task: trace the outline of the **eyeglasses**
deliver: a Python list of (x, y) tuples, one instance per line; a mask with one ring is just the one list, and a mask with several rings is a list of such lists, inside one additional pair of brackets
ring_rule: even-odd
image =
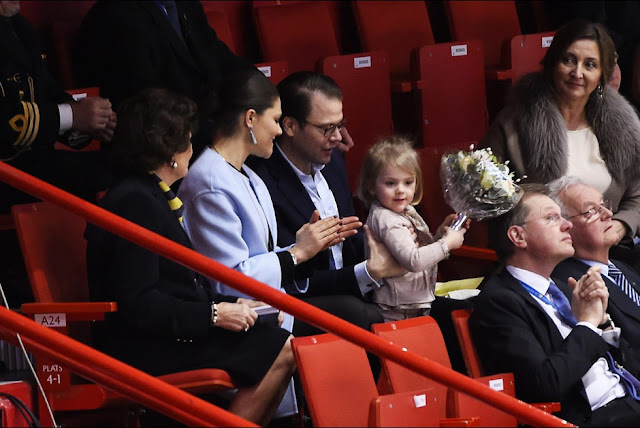
[(587, 211), (567, 217), (565, 217), (569, 220), (576, 217), (580, 216), (584, 217), (586, 222), (592, 222), (598, 219), (602, 215), (602, 210), (606, 208), (607, 210), (612, 211), (612, 202), (606, 199), (603, 203), (589, 207)]
[(530, 222), (538, 220), (544, 220), (545, 225), (550, 227), (559, 225), (564, 218), (558, 213), (550, 213), (542, 217), (538, 217), (533, 219), (528, 220), (518, 225), (523, 226)]
[(347, 120), (343, 119), (340, 123), (321, 126), (305, 120), (303, 122), (307, 123), (317, 128), (322, 131), (325, 138), (327, 138), (334, 134), (336, 129), (340, 132), (347, 122)]

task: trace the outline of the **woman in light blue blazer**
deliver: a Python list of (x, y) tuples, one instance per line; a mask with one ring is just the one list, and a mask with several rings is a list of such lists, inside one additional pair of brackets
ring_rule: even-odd
[[(180, 186), (178, 195), (185, 205), (184, 226), (196, 250), (222, 263), (283, 292), (296, 290), (295, 279), (308, 277), (313, 266), (305, 266), (305, 262), (318, 253), (354, 234), (361, 224), (356, 217), (319, 219), (319, 213), (315, 211), (309, 222), (297, 232), (295, 245), (282, 249), (277, 247), (277, 228), (274, 208), (266, 185), (244, 162), (250, 154), (268, 159), (272, 153), (274, 139), (282, 133), (279, 123), (281, 112), (279, 95), (276, 86), (258, 70), (248, 70), (230, 75), (220, 93), (219, 108), (216, 114), (216, 135), (210, 147), (206, 148), (192, 166)], [(222, 283), (210, 280), (215, 290), (240, 296), (244, 295)], [(292, 317), (286, 315), (282, 327), (291, 331), (293, 324)]]

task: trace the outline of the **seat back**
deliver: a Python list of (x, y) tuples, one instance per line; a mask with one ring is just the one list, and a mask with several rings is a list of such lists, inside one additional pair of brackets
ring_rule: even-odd
[(432, 388), (424, 390), (380, 396), (371, 403), (369, 426), (374, 427), (421, 427), (430, 426), (434, 427), (440, 425), (440, 419), (438, 405)]
[[(451, 366), (445, 342), (439, 327), (435, 320), (429, 316), (424, 316), (400, 321), (373, 324), (371, 328), (374, 333), (385, 339), (410, 351), (427, 358), (449, 369)], [(435, 400), (439, 405), (439, 417), (446, 418), (446, 404), (447, 387), (439, 382), (421, 375), (394, 362), (382, 359), (383, 372), (388, 378), (394, 393), (400, 393), (432, 388)]]
[(445, 1), (445, 8), (449, 23), (452, 39), (458, 41), (476, 39), (480, 39), (484, 46), (484, 56), (487, 66), (506, 65), (503, 53), (503, 46), (507, 45), (514, 36), (521, 34), (521, 29), (518, 18), (515, 1)]
[[(367, 151), (379, 140), (392, 134), (393, 130), (393, 124), (391, 108), (391, 84), (389, 72), (389, 62), (385, 52), (379, 51), (350, 55), (332, 56), (325, 58), (321, 61), (321, 73), (331, 77), (340, 87), (343, 97), (343, 113), (348, 122), (346, 127), (355, 144), (345, 155), (348, 176), (351, 190), (355, 190), (358, 184), (360, 169)], [(372, 106), (364, 109), (363, 106)]]
[(254, 64), (267, 77), (276, 85), (289, 74), (288, 63), (285, 61), (277, 61), (273, 62), (269, 62)]
[(12, 213), (27, 272), (36, 302), (44, 303), (53, 302), (75, 302), (88, 301), (89, 297), (86, 264), (85, 259), (86, 243), (83, 237), (86, 222), (83, 218), (50, 203), (42, 202), (12, 206)]
[[(233, 34), (226, 12), (221, 8), (214, 8), (208, 7), (205, 11), (206, 17), (209, 24), (214, 30), (217, 36), (233, 53), (238, 54), (236, 40), (235, 42)], [(211, 4), (216, 2), (207, 2)]]
[(542, 70), (541, 62), (545, 55), (553, 39), (555, 31), (549, 32), (521, 35), (514, 36), (511, 41), (511, 67), (513, 71), (513, 80), (514, 82), (523, 75), (532, 72)]
[(410, 75), (410, 59), (412, 50), (421, 46), (434, 44), (434, 39), (425, 1), (352, 1), (352, 5), (359, 35), (363, 49), (367, 51), (381, 50), (386, 52), (389, 58), (391, 75), (393, 79), (408, 79)]
[(332, 334), (324, 334), (312, 336), (294, 338), (291, 343), (302, 385), (312, 421), (314, 426), (367, 426), (370, 404), (377, 396), (376, 385), (364, 349)]
[[(449, 410), (460, 417), (471, 416), (480, 418), (480, 426), (491, 427), (518, 427), (518, 422), (516, 417), (463, 393), (450, 394), (448, 404)], [(482, 383), (496, 391), (502, 392), (512, 397), (515, 397), (515, 387), (513, 373), (504, 373), (496, 375), (478, 378), (474, 380)]]
[(289, 71), (294, 72), (304, 70), (315, 70), (317, 63), (321, 58), (340, 54), (339, 46), (334, 24), (327, 4), (323, 1), (288, 1), (284, 2), (276, 1), (253, 1), (253, 12), (257, 33), (263, 56), (263, 60), (268, 62), (277, 61), (287, 61), (289, 65)]
[(420, 110), (422, 142), (422, 147), (429, 147), (447, 145), (463, 142), (480, 140), (486, 132), (488, 125), (488, 115), (486, 97), (484, 61), (482, 51), (482, 43), (478, 40), (470, 40), (459, 43), (444, 43), (422, 46), (416, 54), (415, 80), (419, 81)]
[(484, 372), (472, 340), (468, 324), (468, 319), (473, 309), (458, 309), (451, 312), (452, 319), (463, 357), (469, 376), (475, 378), (483, 377)]

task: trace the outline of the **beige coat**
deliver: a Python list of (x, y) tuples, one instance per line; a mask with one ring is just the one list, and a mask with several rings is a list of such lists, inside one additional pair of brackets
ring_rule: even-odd
[[(510, 160), (510, 166), (518, 177), (527, 176), (526, 181), (546, 183), (564, 175), (568, 166), (566, 125), (548, 89), (537, 72), (524, 77), (515, 85), (508, 105), (501, 111), (480, 143), (480, 147), (491, 147), (494, 154), (502, 161)], [(612, 178), (611, 186), (604, 192), (604, 198), (613, 201), (614, 219), (622, 221), (629, 227), (629, 237), (639, 233), (640, 222), (640, 122), (634, 109), (620, 94), (608, 88), (599, 108), (590, 100), (586, 108), (588, 119), (597, 138), (604, 161)]]
[[(423, 221), (412, 206), (407, 207), (408, 214), (398, 214), (377, 204), (372, 204), (366, 224), (370, 227), (375, 237), (385, 244), (395, 259), (410, 272), (404, 275), (385, 279), (382, 286), (374, 291), (373, 300), (378, 303), (390, 306), (411, 305), (418, 307), (424, 307), (435, 299), (435, 287), (437, 272), (437, 263), (444, 259), (445, 255), (440, 244), (436, 242)], [(418, 235), (418, 246), (414, 241), (408, 227), (413, 227)]]

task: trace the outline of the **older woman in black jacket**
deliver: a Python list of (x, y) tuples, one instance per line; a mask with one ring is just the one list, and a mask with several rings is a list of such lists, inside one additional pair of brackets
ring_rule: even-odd
[[(230, 406), (231, 411), (256, 423), (267, 424), (281, 400), (295, 368), (289, 341), (291, 336), (276, 323), (268, 324), (256, 323), (257, 315), (254, 308), (262, 302), (213, 293), (196, 272), (90, 224), (86, 230), (88, 274), (92, 299), (117, 301), (119, 310), (103, 324), (95, 326), (94, 337), (97, 347), (131, 365), (154, 375), (203, 368), (219, 368), (228, 371), (240, 388)], [(125, 101), (118, 110), (118, 123), (110, 150), (111, 157), (122, 172), (120, 180), (107, 192), (101, 203), (104, 208), (191, 249), (191, 244), (181, 225), (182, 217), (181, 204), (169, 187), (186, 174), (192, 151), (190, 139), (197, 120), (196, 105), (185, 97), (160, 89), (148, 89)]]

